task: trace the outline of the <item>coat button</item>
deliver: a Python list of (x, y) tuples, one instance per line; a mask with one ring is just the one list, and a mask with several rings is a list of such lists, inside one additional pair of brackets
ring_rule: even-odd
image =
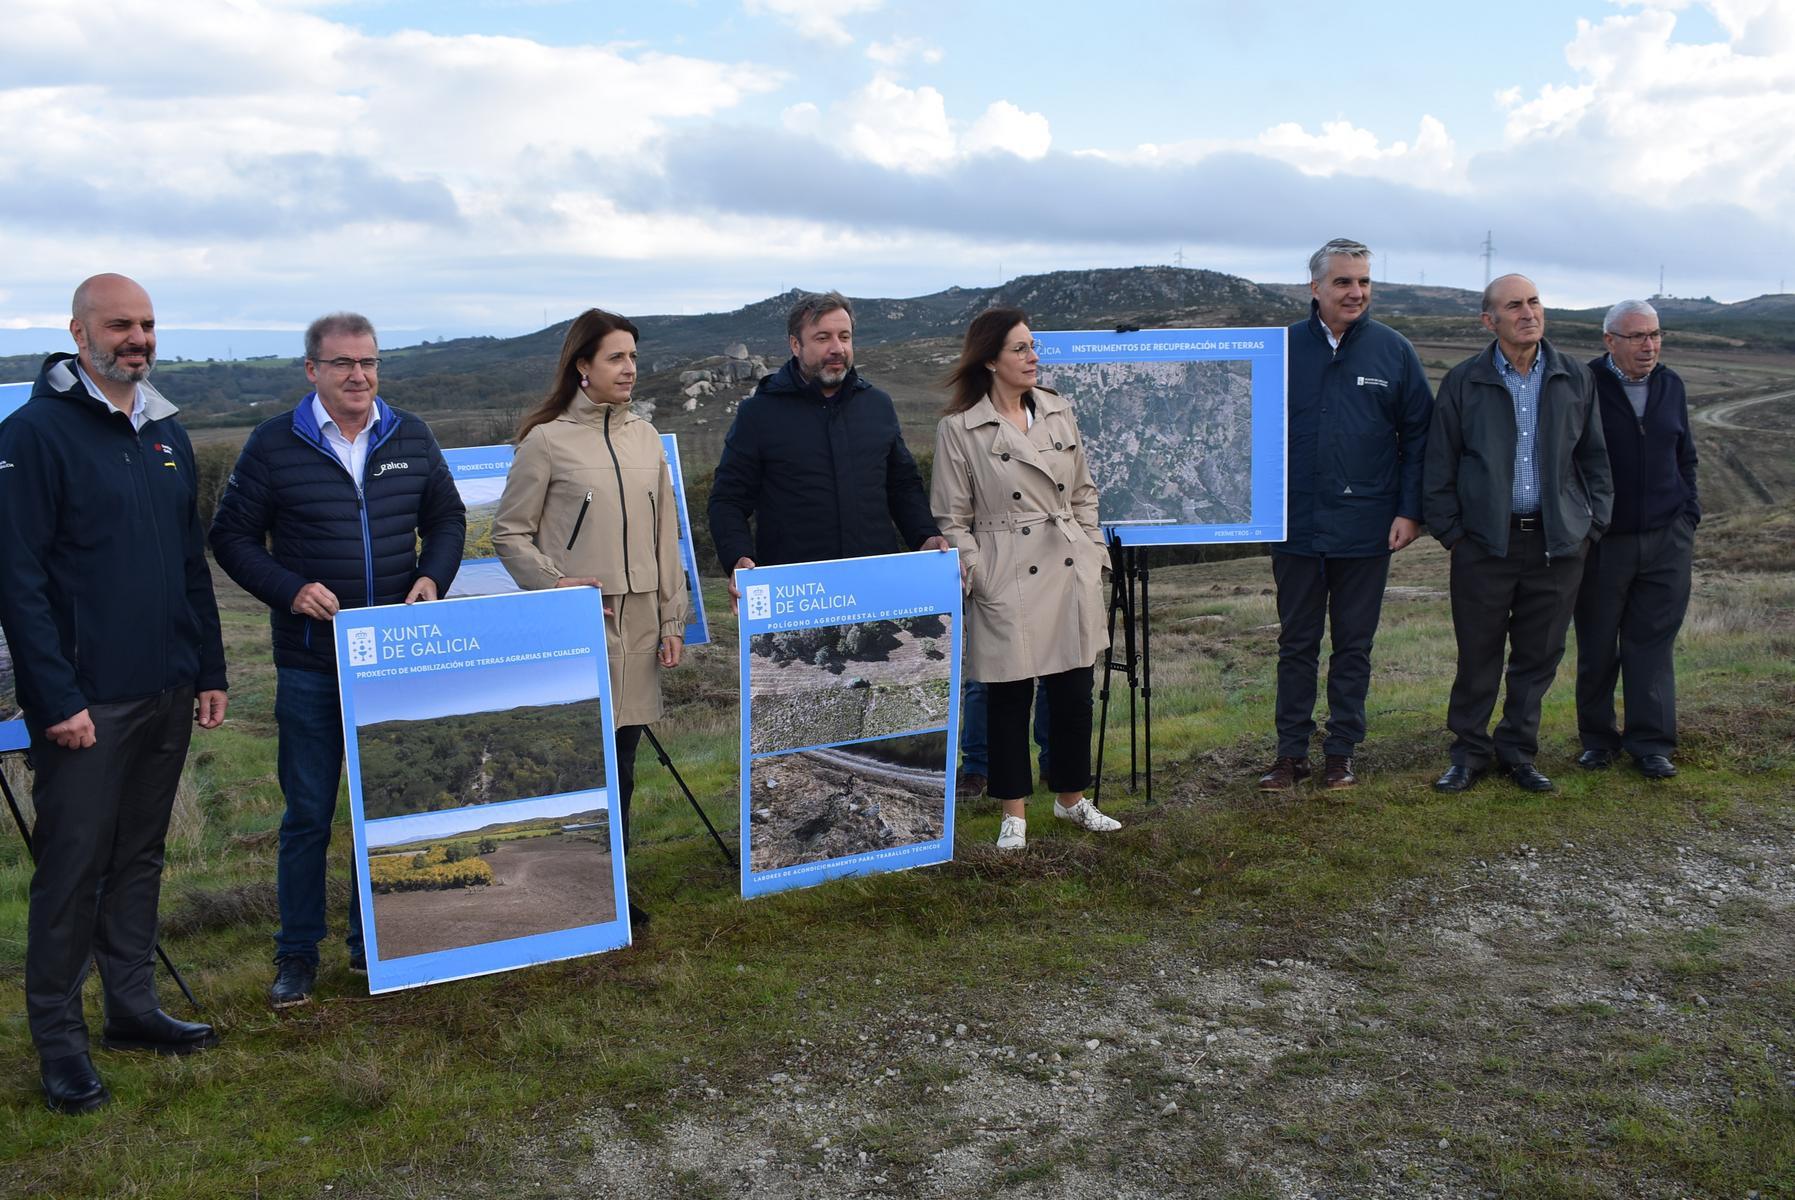
[(1062, 483), (1056, 485), (1058, 491), (1063, 492), (1065, 489), (1065, 485)]
[(1031, 527), (1024, 526), (1021, 531), (1024, 536), (1028, 536), (1031, 532)]
[(1020, 491), (1014, 491), (1012, 494), (1012, 498), (1015, 500), (1021, 500), (1021, 495)]
[(1008, 462), (1012, 458), (1007, 452), (1000, 455), (1001, 461)]
[(1038, 567), (1031, 565), (1029, 568), (1029, 573), (1033, 575), (1038, 573)]
[(1065, 448), (1061, 442), (1056, 441), (1054, 444), (1054, 448), (1057, 450), (1062, 450)]
[(1070, 557), (1065, 559), (1065, 566), (1074, 566), (1074, 559)]

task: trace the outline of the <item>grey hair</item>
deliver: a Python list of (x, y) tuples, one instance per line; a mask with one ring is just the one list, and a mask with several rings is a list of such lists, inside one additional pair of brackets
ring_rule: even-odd
[(1363, 243), (1348, 238), (1334, 238), (1317, 250), (1309, 259), (1309, 269), (1312, 283), (1320, 283), (1327, 270), (1330, 257), (1337, 256), (1359, 259), (1368, 259), (1372, 257), (1372, 251)]
[(1657, 320), (1658, 314), (1654, 307), (1646, 301), (1634, 299), (1627, 299), (1619, 302), (1609, 309), (1603, 320), (1602, 329), (1603, 334), (1612, 333), (1622, 319), (1628, 316), (1638, 314)]
[(839, 310), (846, 312), (851, 323), (854, 317), (850, 301), (837, 290), (824, 293), (806, 293), (801, 296), (788, 315), (788, 336), (799, 340), (805, 327), (830, 312)]
[(328, 336), (366, 336), (374, 339), (378, 345), (377, 335), (370, 321), (365, 316), (353, 312), (341, 311), (322, 316), (312, 322), (306, 331), (304, 345), (305, 358), (314, 362), (320, 358), (322, 340)]

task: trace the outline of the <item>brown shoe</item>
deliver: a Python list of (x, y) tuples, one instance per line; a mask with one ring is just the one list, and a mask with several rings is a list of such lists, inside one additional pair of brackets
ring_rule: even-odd
[(1300, 781), (1307, 779), (1313, 772), (1308, 758), (1282, 757), (1277, 758), (1271, 768), (1258, 779), (1258, 790), (1265, 792), (1291, 791)]
[(988, 781), (984, 774), (973, 772), (963, 772), (956, 778), (956, 799), (963, 800), (977, 799), (985, 793)]
[(1328, 754), (1325, 758), (1321, 784), (1324, 789), (1342, 789), (1354, 787), (1358, 782), (1352, 768), (1352, 759), (1350, 755)]

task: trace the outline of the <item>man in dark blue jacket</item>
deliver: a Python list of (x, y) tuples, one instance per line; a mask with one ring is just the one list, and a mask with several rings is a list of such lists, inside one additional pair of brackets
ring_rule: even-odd
[[(287, 806), (280, 833), (277, 875), (281, 927), (276, 937), (276, 978), (269, 998), (276, 1008), (303, 1003), (311, 996), (318, 965), (318, 943), (325, 937), (326, 859), (345, 752), (335, 671), (333, 619), (342, 609), (433, 600), (447, 592), (462, 559), (466, 511), (432, 433), (421, 419), (386, 405), (376, 394), (379, 360), (375, 331), (360, 314), (335, 313), (315, 320), (305, 335), (305, 371), (316, 389), (291, 412), (262, 423), (248, 438), (218, 506), (210, 537), (216, 559), (234, 581), (269, 606), (277, 677), (278, 774)], [(351, 969), (365, 970), (359, 901), (351, 897), (348, 942)]]
[(837, 292), (804, 295), (788, 316), (788, 337), (793, 357), (743, 402), (730, 429), (713, 482), (708, 508), (712, 537), (725, 570), (892, 553), (905, 549), (947, 549), (932, 516), (918, 469), (904, 441), (891, 397), (859, 376), (853, 365), (851, 305)]
[(18, 696), (30, 737), (36, 814), (25, 961), (25, 1004), (49, 1108), (64, 1113), (91, 1112), (110, 1098), (91, 1061), (81, 994), (90, 957), (100, 968), (105, 1008), (104, 1046), (175, 1054), (204, 1049), (219, 1041), (211, 1025), (178, 1021), (159, 1008), (152, 963), (165, 836), (193, 722), (209, 730), (221, 724), (227, 706), (224, 649), (197, 513), (194, 454), (172, 406), (147, 380), (155, 359), (154, 312), (145, 289), (121, 275), (99, 275), (75, 292), (70, 329), (80, 354), (48, 357), (26, 404), (0, 424), (0, 621), (12, 650)]
[[(1696, 482), (1697, 458), (1682, 379), (1659, 361), (1663, 335), (1656, 310), (1645, 301), (1628, 300), (1614, 306), (1603, 321), (1607, 354), (1590, 361), (1614, 483), (1613, 521), (1586, 561), (1575, 614), (1578, 649), (1576, 697), (1582, 751), (1577, 765), (1590, 770), (1607, 768), (1623, 748), (1648, 779), (1675, 776), (1676, 719), (1673, 647), (1690, 599), (1693, 536), (1701, 515)], [(1613, 696), (1618, 676), (1624, 690), (1626, 729), (1618, 730)]]
[(1280, 622), (1276, 717), (1278, 757), (1259, 781), (1261, 791), (1284, 791), (1309, 776), (1320, 645), (1325, 620), (1332, 630), (1328, 675), (1329, 716), (1321, 787), (1338, 790), (1356, 785), (1352, 756), (1365, 735), (1371, 652), (1392, 554), (1410, 544), (1420, 531), (1421, 470), (1433, 402), (1422, 365), (1408, 339), (1366, 315), (1371, 297), (1370, 249), (1354, 240), (1335, 238), (1310, 257), (1312, 302), (1309, 320), (1290, 326), (1288, 337), (1288, 493), (1286, 542), (1272, 553)]

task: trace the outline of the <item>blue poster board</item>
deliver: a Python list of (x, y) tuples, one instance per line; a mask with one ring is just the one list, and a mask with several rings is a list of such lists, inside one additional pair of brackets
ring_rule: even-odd
[[(0, 631), (0, 753), (26, 749), (29, 745), (29, 737), (24, 721), (16, 716), (18, 709), (10, 651), (5, 640), (4, 633)], [(28, 382), (0, 384), (0, 421), (28, 400), (33, 385)]]
[(1038, 332), (1040, 382), (1072, 399), (1091, 472), (1100, 494), (1098, 519), (1112, 538), (1134, 546), (1284, 541), (1286, 534), (1286, 328)]
[(334, 626), (359, 893), (371, 991), (377, 993), (610, 950), (630, 943), (622, 832), (613, 816), (613, 720), (600, 592), (591, 588), (569, 588), (346, 610)]
[[(519, 589), (495, 554), (491, 541), (492, 522), (515, 451), (509, 444), (443, 450), (467, 511), (467, 540), (462, 564), (448, 596), (499, 594)], [(686, 647), (709, 643), (708, 629), (699, 582), (675, 434), (661, 434), (661, 438), (671, 475), (678, 515), (681, 560), (686, 577), (691, 614), (686, 629)]]
[(952, 859), (960, 681), (961, 589), (958, 551), (926, 552), (757, 568), (735, 572), (740, 592), (740, 770), (741, 890), (747, 898), (844, 877), (943, 863)]

